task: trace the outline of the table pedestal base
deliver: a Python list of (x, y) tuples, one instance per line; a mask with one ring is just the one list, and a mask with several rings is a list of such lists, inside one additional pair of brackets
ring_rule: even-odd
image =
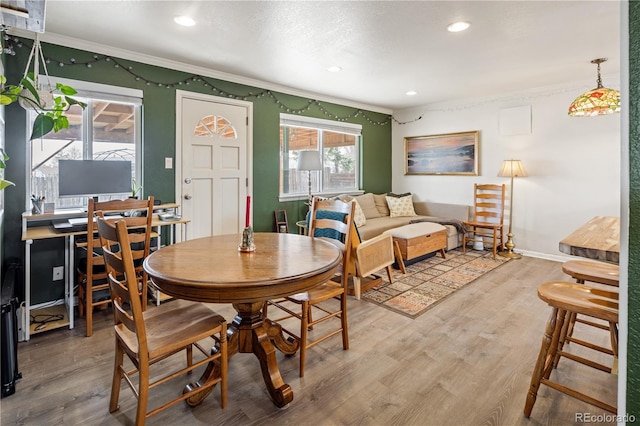
[[(284, 408), (293, 400), (293, 392), (290, 386), (283, 381), (278, 368), (275, 349), (289, 355), (294, 354), (299, 346), (298, 341), (289, 342), (285, 339), (280, 325), (267, 319), (263, 321), (262, 316), (263, 301), (252, 303), (241, 303), (233, 305), (238, 313), (228, 329), (228, 354), (229, 358), (238, 353), (253, 353), (259, 360), (264, 381), (271, 398), (277, 407)], [(187, 385), (185, 391), (199, 387), (213, 377), (220, 377), (219, 363), (210, 363), (201, 377), (196, 383)], [(189, 406), (199, 405), (206, 396), (214, 389), (210, 388), (186, 400)], [(214, 347), (212, 351), (218, 350)]]

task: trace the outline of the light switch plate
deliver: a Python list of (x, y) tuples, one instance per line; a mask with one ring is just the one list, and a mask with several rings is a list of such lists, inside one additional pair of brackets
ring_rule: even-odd
[(166, 157), (165, 160), (165, 169), (172, 169), (173, 167), (173, 159), (170, 157)]

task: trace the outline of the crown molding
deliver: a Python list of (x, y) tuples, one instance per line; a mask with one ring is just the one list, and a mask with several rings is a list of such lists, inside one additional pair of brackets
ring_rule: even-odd
[[(392, 114), (393, 110), (388, 108), (356, 102), (350, 100), (328, 96), (322, 94), (301, 90), (264, 81), (241, 76), (203, 67), (195, 66), (150, 55), (70, 37), (54, 33), (47, 32), (39, 35), (39, 41), (57, 45), (115, 57), (178, 71), (185, 72), (235, 83), (274, 91), (282, 93), (336, 104), (384, 114)], [(12, 28), (8, 31), (12, 35), (30, 39), (34, 39), (34, 33), (23, 30)]]

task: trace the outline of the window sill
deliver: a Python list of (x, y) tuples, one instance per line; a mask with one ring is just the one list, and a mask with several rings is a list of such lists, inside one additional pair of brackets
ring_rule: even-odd
[[(349, 191), (333, 192), (315, 193), (312, 195), (329, 198), (337, 196), (343, 194), (347, 194), (352, 196), (356, 196), (364, 194), (364, 190), (347, 190)], [(308, 201), (308, 195), (306, 194), (279, 194), (279, 202)]]

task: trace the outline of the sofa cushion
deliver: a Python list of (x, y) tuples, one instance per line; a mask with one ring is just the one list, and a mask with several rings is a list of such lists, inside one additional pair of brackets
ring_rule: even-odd
[(361, 227), (365, 225), (366, 223), (366, 217), (360, 205), (357, 201), (358, 200), (352, 200), (355, 204), (355, 206), (354, 221), (357, 227)]
[(390, 215), (390, 211), (386, 200), (386, 195), (388, 194), (384, 193), (386, 194), (373, 194), (374, 198), (375, 205), (378, 211), (382, 217)]
[(381, 216), (376, 207), (373, 195), (372, 193), (366, 193), (359, 196), (353, 197), (358, 203), (362, 209), (367, 220), (368, 219), (379, 218)]
[(404, 197), (398, 197), (387, 196), (386, 198), (390, 211), (390, 217), (399, 217), (416, 216), (413, 205), (412, 194)]

